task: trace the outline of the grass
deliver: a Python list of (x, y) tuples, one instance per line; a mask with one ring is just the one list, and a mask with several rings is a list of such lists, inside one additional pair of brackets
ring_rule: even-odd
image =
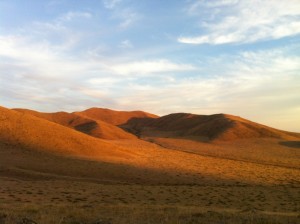
[(300, 188), (291, 188), (287, 186), (258, 186), (254, 185), (234, 186), (227, 186), (213, 185), (209, 186), (169, 185), (160, 185), (118, 184), (108, 185), (95, 183), (60, 180), (43, 181), (29, 180), (24, 181), (7, 179), (2, 178), (0, 189), (0, 217), (4, 217), (2, 223), (9, 224), (15, 224), (26, 218), (42, 224), (75, 223), (81, 224), (112, 223), (143, 223), (147, 224), (158, 223), (236, 223), (297, 223), (300, 218), (298, 195), (300, 195)]
[(121, 205), (106, 206), (100, 205), (89, 208), (79, 208), (74, 205), (72, 206), (43, 206), (45, 207), (24, 208), (16, 210), (12, 210), (8, 212), (2, 211), (0, 216), (4, 220), (6, 224), (15, 224), (19, 222), (24, 218), (35, 221), (36, 223), (51, 224), (97, 224), (112, 224), (116, 223), (121, 224), (137, 224), (176, 224), (197, 223), (201, 224), (212, 223), (218, 223), (223, 224), (228, 223), (263, 224), (276, 224), (282, 223), (297, 224), (299, 220), (299, 216), (289, 216), (269, 214), (258, 213), (254, 211), (247, 211), (240, 213), (232, 211), (217, 211), (205, 210), (195, 207), (173, 206), (157, 206), (143, 205), (145, 206)]

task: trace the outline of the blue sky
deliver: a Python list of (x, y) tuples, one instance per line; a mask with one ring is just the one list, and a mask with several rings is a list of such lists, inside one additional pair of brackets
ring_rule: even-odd
[(43, 0), (0, 0), (0, 105), (11, 108), (22, 107), (43, 111), (74, 111), (96, 106), (120, 110), (143, 110), (161, 115), (177, 112), (188, 112), (200, 114), (229, 113), (281, 129), (300, 132), (300, 0), (283, 1), (279, 0), (163, 0)]

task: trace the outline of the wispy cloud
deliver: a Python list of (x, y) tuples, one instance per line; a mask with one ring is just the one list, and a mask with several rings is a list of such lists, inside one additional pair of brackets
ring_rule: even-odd
[(36, 26), (32, 28), (42, 28), (42, 27), (52, 30), (50, 31), (56, 30), (60, 30), (60, 31), (65, 28), (66, 28), (66, 23), (71, 22), (78, 19), (82, 20), (85, 19), (90, 19), (92, 18), (92, 14), (88, 12), (74, 11), (70, 11), (60, 15), (51, 21), (44, 22), (36, 21), (32, 24), (30, 25)]
[(46, 21), (34, 21), (21, 27), (10, 35), (16, 37), (22, 37), (22, 41), (26, 41), (31, 42), (42, 45), (44, 49), (47, 44), (52, 46), (50, 47), (64, 48), (65, 51), (75, 46), (79, 42), (86, 36), (87, 36), (86, 25), (90, 23), (92, 17), (93, 19), (93, 14), (89, 12), (81, 11), (70, 11), (61, 14), (56, 17)]
[(133, 48), (133, 45), (130, 40), (124, 40), (120, 43), (119, 47), (122, 48), (126, 49)]
[(90, 18), (92, 17), (91, 13), (85, 12), (76, 12), (70, 11), (72, 12), (68, 12), (64, 14), (58, 18), (58, 21), (70, 21), (74, 19), (75, 18)]
[(122, 2), (122, 0), (103, 0), (103, 3), (106, 8), (111, 9), (115, 8), (118, 4)]
[(247, 43), (273, 39), (277, 39), (300, 34), (300, 24), (299, 20), (300, 14), (300, 2), (297, 0), (292, 0), (287, 4), (279, 0), (268, 1), (268, 0), (253, 1), (241, 0), (231, 0), (209, 1), (198, 1), (194, 2), (188, 7), (187, 11), (190, 15), (195, 16), (197, 11), (200, 15), (200, 11), (204, 11), (205, 16), (209, 14), (214, 16), (200, 18), (202, 31), (199, 29), (199, 35), (186, 36), (184, 35), (178, 38), (178, 41), (182, 43), (193, 44), (205, 44), (203, 43), (214, 44), (241, 43)]
[(187, 6), (186, 11), (191, 15), (198, 15), (200, 9), (204, 7), (207, 8), (218, 7), (227, 6), (231, 6), (238, 3), (240, 1), (238, 0), (220, 0), (210, 1), (204, 0), (206, 1), (199, 0), (195, 0), (197, 1), (193, 1)]
[(1, 90), (5, 92), (5, 95), (16, 100), (25, 102), (30, 99), (33, 103), (38, 105), (46, 101), (52, 104), (51, 108), (59, 101), (68, 98), (69, 102), (65, 104), (61, 104), (60, 109), (67, 110), (76, 108), (75, 98), (86, 99), (86, 102), (81, 101), (82, 105), (92, 106), (100, 103), (102, 98), (109, 107), (108, 99), (116, 103), (114, 99), (118, 94), (122, 95), (129, 87), (126, 83), (133, 82), (131, 83), (140, 82), (140, 78), (152, 80), (167, 73), (176, 73), (196, 69), (191, 65), (182, 63), (178, 63), (165, 59), (144, 60), (140, 61), (128, 58), (126, 62), (118, 62), (118, 59), (114, 60), (103, 57), (99, 60), (84, 54), (82, 55), (71, 56), (63, 45), (57, 46), (47, 42), (35, 42), (28, 38), (16, 36), (0, 36), (0, 46), (1, 50), (0, 55), (1, 60), (0, 65), (1, 72), (0, 76)]
[(140, 16), (139, 14), (135, 12), (131, 9), (123, 9), (123, 10), (116, 14), (115, 13), (115, 17), (120, 18), (122, 20), (120, 24), (121, 29), (122, 28), (126, 28), (130, 26), (139, 20)]
[(103, 0), (103, 3), (106, 9), (107, 8), (112, 14), (112, 18), (115, 19), (120, 20), (119, 24), (119, 28), (124, 29), (128, 28), (129, 27), (136, 22), (141, 18), (141, 15), (134, 10), (128, 3), (126, 4), (120, 4), (123, 3), (123, 0)]

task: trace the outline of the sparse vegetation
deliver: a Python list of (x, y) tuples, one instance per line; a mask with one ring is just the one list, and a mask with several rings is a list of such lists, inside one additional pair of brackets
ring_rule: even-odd
[(198, 208), (182, 207), (178, 206), (174, 207), (170, 206), (150, 206), (152, 205), (134, 206), (120, 205), (118, 206), (98, 206), (91, 208), (76, 208), (75, 206), (55, 207), (40, 207), (38, 211), (34, 213), (31, 212), (26, 209), (4, 213), (0, 216), (0, 221), (9, 224), (36, 224), (34, 223), (53, 224), (61, 223), (68, 224), (120, 224), (133, 224), (137, 223), (144, 224), (169, 224), (180, 223), (184, 224), (189, 223), (201, 224), (220, 223), (228, 224), (233, 223), (258, 224), (279, 224), (284, 223), (297, 224), (300, 218), (296, 216), (276, 214), (264, 214), (254, 210), (245, 211), (237, 213), (230, 211), (219, 212), (221, 211), (203, 210)]

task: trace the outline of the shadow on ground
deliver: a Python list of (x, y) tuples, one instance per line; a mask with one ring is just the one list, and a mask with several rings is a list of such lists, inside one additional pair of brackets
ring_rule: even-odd
[(281, 141), (283, 142), (279, 142), (279, 144), (285, 146), (295, 148), (299, 148), (300, 150), (300, 141)]

